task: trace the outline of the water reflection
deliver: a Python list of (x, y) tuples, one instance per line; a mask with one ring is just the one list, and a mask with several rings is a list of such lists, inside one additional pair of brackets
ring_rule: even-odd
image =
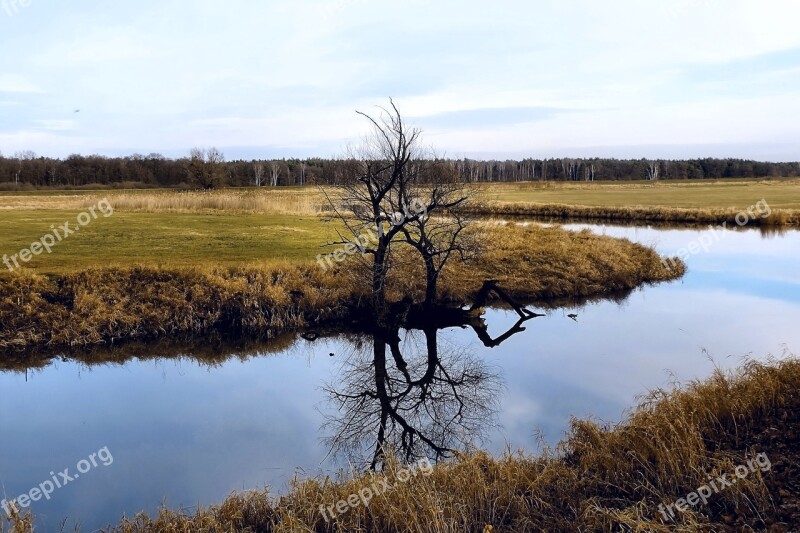
[(481, 443), (492, 425), (498, 405), (498, 391), (503, 387), (499, 376), (467, 346), (440, 342), (439, 331), (455, 327), (471, 327), (485, 347), (495, 347), (515, 334), (525, 331), (524, 323), (537, 315), (524, 315), (507, 331), (496, 338), (491, 337), (484, 319), (476, 317), (458, 324), (448, 323), (431, 324), (421, 328), (404, 330), (402, 338), (400, 327), (385, 328), (353, 342), (351, 351), (346, 356), (336, 382), (324, 388), (335, 408), (328, 415), (324, 431), (330, 435), (325, 439), (333, 455), (342, 455), (352, 464), (368, 466), (372, 469), (381, 469), (386, 452), (391, 450), (408, 463), (425, 457), (435, 460), (447, 458)]
[[(190, 346), (181, 341), (63, 354), (67, 359), (17, 354), (0, 358), (0, 428), (0, 498), (21, 494), (48, 477), (50, 470), (61, 470), (105, 445), (113, 452), (115, 463), (60, 491), (49, 501), (36, 501), (37, 531), (57, 531), (61, 518), (81, 521), (89, 532), (142, 510), (152, 514), (162, 505), (187, 509), (220, 502), (233, 491), (271, 487), (274, 494), (285, 493), (295, 473), (303, 477), (333, 474), (347, 463), (330, 457), (330, 439), (337, 435), (335, 419), (344, 417), (327, 389), (374, 393), (368, 398), (373, 414), (358, 445), (359, 466), (368, 467), (374, 458), (381, 419), (377, 397), (374, 338), (368, 334), (330, 330), (311, 343), (293, 336), (261, 342), (225, 342), (219, 339), (198, 339)], [(495, 455), (510, 447), (535, 452), (540, 439), (553, 446), (562, 438), (572, 416), (616, 422), (649, 389), (708, 376), (716, 366), (731, 368), (742, 364), (741, 356), (781, 355), (784, 346), (797, 353), (800, 348), (800, 231), (766, 239), (758, 229), (732, 231), (706, 253), (690, 256), (687, 277), (673, 283), (646, 287), (613, 301), (601, 300), (579, 309), (559, 310), (525, 324), (514, 312), (490, 309), (485, 323), (454, 323), (436, 330), (435, 375), (458, 378), (477, 369), (492, 376), (478, 393), (493, 392), (484, 421), (473, 410), (471, 423), (486, 436), (484, 448)], [(656, 247), (663, 254), (672, 255), (700, 236), (702, 229), (657, 230), (646, 227), (574, 225)], [(479, 439), (465, 430), (447, 442), (437, 438), (435, 429), (449, 424), (454, 431), (452, 402), (438, 409), (427, 396), (427, 407), (411, 425), (441, 448), (457, 449), (479, 444)], [(399, 352), (413, 383), (429, 371), (428, 338), (423, 330), (405, 324), (397, 330)], [(391, 335), (384, 337), (385, 387), (395, 395), (409, 386), (394, 357)], [(420, 386), (393, 404), (401, 415), (420, 398)], [(387, 420), (386, 442), (402, 441), (402, 427)], [(434, 454), (415, 434), (416, 454)], [(439, 381), (427, 388), (434, 394), (447, 383)], [(467, 392), (480, 387), (464, 379)], [(430, 415), (449, 414), (432, 422)]]
[(782, 237), (786, 235), (791, 231), (797, 231), (797, 230), (788, 226), (762, 225), (758, 227), (760, 235), (766, 239), (769, 239), (777, 237)]

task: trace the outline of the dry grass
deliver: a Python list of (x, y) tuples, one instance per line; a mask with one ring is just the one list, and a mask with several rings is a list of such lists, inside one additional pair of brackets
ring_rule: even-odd
[[(198, 510), (193, 516), (165, 509), (154, 519), (144, 516), (124, 521), (111, 531), (122, 533), (177, 532), (396, 532), (409, 532), (640, 531), (644, 532), (769, 530), (788, 531), (777, 523), (782, 516), (775, 504), (786, 498), (776, 482), (797, 483), (786, 479), (778, 464), (796, 461), (796, 448), (779, 457), (777, 449), (756, 449), (763, 421), (781, 417), (787, 431), (797, 427), (797, 410), (800, 405), (800, 361), (790, 359), (765, 365), (750, 361), (733, 373), (716, 372), (710, 379), (673, 391), (655, 391), (621, 424), (607, 428), (586, 420), (574, 420), (567, 438), (556, 450), (546, 450), (537, 457), (520, 454), (494, 458), (480, 452), (437, 466), (429, 476), (418, 475), (405, 483), (396, 483), (398, 465), (392, 462), (383, 474), (362, 474), (351, 479), (297, 479), (288, 495), (275, 499), (264, 490), (232, 495), (221, 506)], [(696, 506), (665, 525), (657, 505), (667, 505), (707, 483), (709, 477), (731, 472), (761, 451), (768, 454), (775, 468), (762, 474), (758, 468), (746, 478), (712, 496), (707, 506)], [(385, 478), (394, 488), (374, 498), (368, 507), (356, 506), (327, 523), (318, 510), (372, 485), (378, 478)], [(13, 531), (32, 531), (24, 525)]]
[(197, 191), (174, 191), (138, 193), (137, 192), (111, 193), (105, 195), (116, 210), (139, 212), (178, 212), (221, 211), (230, 213), (311, 215), (323, 213), (327, 207), (324, 197), (318, 190), (311, 188), (303, 189), (260, 189)]
[(328, 207), (324, 197), (316, 187), (284, 187), (280, 188), (202, 190), (180, 191), (165, 189), (148, 190), (98, 191), (63, 193), (0, 195), (0, 210), (81, 210), (97, 204), (100, 199), (107, 198), (115, 210), (133, 212), (166, 213), (219, 212), (229, 213), (313, 215), (325, 212)]
[[(508, 209), (537, 208), (554, 210), (568, 206), (576, 206), (612, 209), (652, 209), (663, 220), (673, 220), (658, 211), (676, 209), (702, 213), (717, 210), (739, 212), (763, 198), (774, 208), (796, 213), (800, 208), (800, 179), (788, 180), (712, 180), (637, 182), (534, 182), (481, 184), (475, 188), (487, 204)], [(117, 210), (138, 212), (196, 212), (278, 214), (315, 214), (327, 210), (325, 198), (317, 186), (247, 189), (226, 189), (210, 191), (178, 191), (165, 189), (88, 191), (53, 191), (19, 194), (0, 194), (0, 210), (63, 209), (73, 210), (90, 206), (103, 197), (108, 197)], [(615, 216), (624, 217), (624, 210)]]
[[(0, 210), (5, 211), (28, 210), (77, 210), (83, 208), (86, 204), (88, 196), (86, 193), (73, 193), (71, 194), (50, 194), (0, 195)], [(97, 196), (98, 200), (103, 196)]]
[(800, 210), (800, 179), (789, 179), (759, 180), (749, 179), (664, 181), (590, 182), (547, 182), (493, 183), (485, 188), (485, 200), (518, 203), (555, 204), (606, 207), (655, 207), (697, 209), (745, 209), (763, 198), (774, 208)]
[[(234, 335), (276, 335), (287, 330), (339, 320), (363, 311), (368, 285), (356, 266), (346, 262), (325, 273), (317, 263), (275, 262), (265, 266), (166, 268), (162, 267), (98, 268), (45, 276), (26, 272), (0, 275), (0, 348), (24, 349), (33, 346), (76, 346), (151, 339), (172, 335), (200, 335), (216, 332)], [(585, 232), (575, 233), (556, 228), (481, 225), (479, 229), (486, 244), (479, 261), (469, 264), (451, 263), (441, 283), (441, 299), (461, 303), (469, 301), (485, 279), (497, 279), (513, 296), (530, 300), (605, 296), (649, 283), (674, 279), (683, 275), (683, 268), (665, 269), (658, 254), (647, 247), (626, 241)], [(416, 260), (411, 267), (403, 263), (390, 280), (388, 295), (397, 301), (408, 295), (420, 301), (424, 291)]]
[[(567, 220), (572, 219), (611, 221), (626, 221), (707, 224), (719, 224), (726, 223), (732, 227), (737, 226), (736, 217), (741, 211), (733, 208), (697, 208), (651, 207), (597, 206), (495, 202), (484, 202), (469, 208), (472, 215), (489, 216), (512, 216)], [(748, 218), (747, 225), (765, 225), (769, 226), (792, 225), (800, 225), (800, 210), (783, 210), (773, 209), (771, 215), (765, 218)]]

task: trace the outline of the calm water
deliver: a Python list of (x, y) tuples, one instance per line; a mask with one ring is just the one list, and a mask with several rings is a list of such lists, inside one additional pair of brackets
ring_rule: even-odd
[[(297, 343), (283, 353), (231, 360), (212, 367), (189, 359), (145, 361), (91, 367), (58, 360), (45, 369), (20, 373), (0, 373), (0, 429), (0, 490), (3, 498), (15, 498), (67, 468), (74, 475), (78, 462), (106, 446), (114, 462), (98, 465), (33, 506), (41, 531), (53, 531), (62, 517), (80, 521), (88, 531), (141, 511), (153, 512), (162, 504), (186, 508), (221, 502), (231, 491), (269, 486), (281, 493), (296, 473), (306, 476), (335, 472), (348, 456), (367, 458), (377, 430), (372, 407), (361, 412), (335, 402), (343, 393), (375, 390), (372, 340), (349, 337)], [(729, 232), (707, 252), (689, 257), (690, 272), (681, 281), (638, 290), (621, 303), (607, 301), (575, 309), (559, 309), (531, 321), (496, 348), (485, 348), (471, 328), (442, 330), (435, 334), (437, 372), (463, 378), (456, 389), (472, 415), (458, 427), (447, 427), (416, 412), (413, 423), (441, 444), (469, 444), (483, 427), (484, 446), (497, 453), (508, 447), (536, 451), (538, 432), (551, 444), (562, 438), (572, 415), (618, 421), (646, 390), (709, 375), (714, 366), (734, 367), (747, 355), (757, 359), (800, 349), (800, 231), (765, 237), (756, 230)], [(660, 252), (672, 254), (700, 236), (701, 231), (573, 225), (655, 246)], [(414, 376), (425, 374), (427, 342), (423, 332), (401, 332), (398, 347)], [(486, 315), (489, 332), (495, 338), (514, 326), (516, 314), (494, 310)], [(338, 433), (351, 455), (331, 454), (328, 439)], [(387, 384), (402, 383), (389, 355)]]

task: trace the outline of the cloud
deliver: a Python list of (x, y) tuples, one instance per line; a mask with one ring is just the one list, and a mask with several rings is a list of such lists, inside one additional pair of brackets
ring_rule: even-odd
[(86, 33), (82, 32), (70, 42), (64, 43), (56, 43), (36, 55), (34, 60), (39, 66), (62, 69), (70, 67), (80, 67), (145, 59), (153, 57), (157, 52), (149, 47), (146, 35), (136, 33), (126, 28), (104, 28)]
[(74, 129), (75, 125), (74, 121), (70, 120), (38, 120), (36, 121), (41, 127), (41, 129), (49, 131), (69, 131)]
[[(329, 14), (321, 0), (260, 3), (244, 0), (196, 0), (189, 9), (185, 3), (144, 0), (132, 4), (85, 1), (26, 11), (0, 33), (0, 47), (14, 51), (1, 57), (0, 82), (3, 105), (5, 135), (21, 132), (12, 142), (40, 152), (74, 150), (75, 144), (60, 147), (52, 138), (32, 136), (31, 131), (65, 132), (87, 152), (128, 150), (183, 153), (196, 144), (271, 150), (280, 147), (307, 155), (325, 155), (357, 138), (367, 127), (352, 111), (373, 111), (391, 95), (411, 122), (424, 128), (428, 140), (447, 153), (501, 152), (566, 154), (594, 146), (598, 156), (645, 147), (729, 146), (744, 158), (765, 150), (746, 147), (771, 144), (781, 154), (788, 139), (800, 138), (798, 117), (800, 32), (795, 29), (800, 7), (794, 0), (611, 0), (601, 3), (591, 0), (529, 2), (512, 0), (498, 4), (456, 1), (334, 0)], [(83, 109), (79, 124), (93, 135), (81, 137), (69, 119), (74, 108)]]
[(410, 120), (423, 127), (430, 127), (446, 129), (473, 128), (502, 126), (541, 121), (551, 118), (568, 110), (546, 107), (509, 107), (507, 108), (489, 108), (461, 110), (419, 117), (410, 116)]
[(46, 92), (31, 82), (22, 75), (10, 74), (0, 74), (0, 93), (29, 93), (40, 94)]

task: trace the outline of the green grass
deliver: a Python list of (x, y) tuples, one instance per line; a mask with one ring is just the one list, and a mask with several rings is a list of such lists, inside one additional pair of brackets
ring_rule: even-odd
[[(181, 266), (189, 264), (240, 265), (247, 262), (284, 261), (307, 261), (331, 250), (320, 247), (335, 236), (331, 227), (315, 216), (185, 213), (134, 213), (118, 211), (108, 218), (100, 217), (56, 245), (50, 254), (44, 252), (27, 263), (26, 268), (43, 273), (53, 273), (93, 267), (145, 265)], [(68, 220), (74, 228), (78, 211), (60, 210), (0, 211), (0, 224), (4, 228), (0, 253), (11, 256), (51, 231), (51, 225), (58, 227)]]
[(485, 193), (487, 200), (507, 202), (521, 202), (612, 207), (628, 207), (633, 206), (695, 208), (704, 209), (727, 208), (744, 209), (765, 198), (772, 208), (789, 209), (800, 209), (800, 181), (794, 180), (756, 181), (721, 181), (663, 182), (653, 183), (641, 182), (622, 182), (570, 183), (492, 184), (487, 187)]
[[(258, 194), (263, 196), (262, 213), (207, 209), (147, 212), (121, 208), (108, 218), (99, 218), (56, 246), (51, 254), (42, 253), (26, 264), (26, 268), (41, 273), (58, 273), (95, 267), (125, 267), (140, 265), (172, 267), (189, 265), (206, 266), (227, 266), (275, 261), (305, 262), (331, 250), (321, 246), (335, 237), (332, 227), (310, 212), (303, 212), (305, 193), (311, 203), (322, 200), (317, 187), (259, 189)], [(800, 209), (800, 180), (746, 181), (722, 181), (634, 182), (489, 184), (484, 187), (484, 199), (502, 203), (512, 210), (526, 205), (559, 204), (613, 209), (634, 206), (653, 208), (691, 208), (699, 212), (723, 208), (744, 209), (764, 198), (773, 209)], [(13, 255), (48, 233), (52, 224), (59, 226), (68, 220), (73, 224), (78, 213), (104, 195), (123, 205), (141, 197), (153, 197), (167, 203), (181, 193), (163, 190), (137, 191), (37, 191), (0, 194), (0, 224), (4, 230), (0, 239), (0, 254)], [(214, 192), (223, 206), (238, 206), (242, 200), (240, 189)]]

